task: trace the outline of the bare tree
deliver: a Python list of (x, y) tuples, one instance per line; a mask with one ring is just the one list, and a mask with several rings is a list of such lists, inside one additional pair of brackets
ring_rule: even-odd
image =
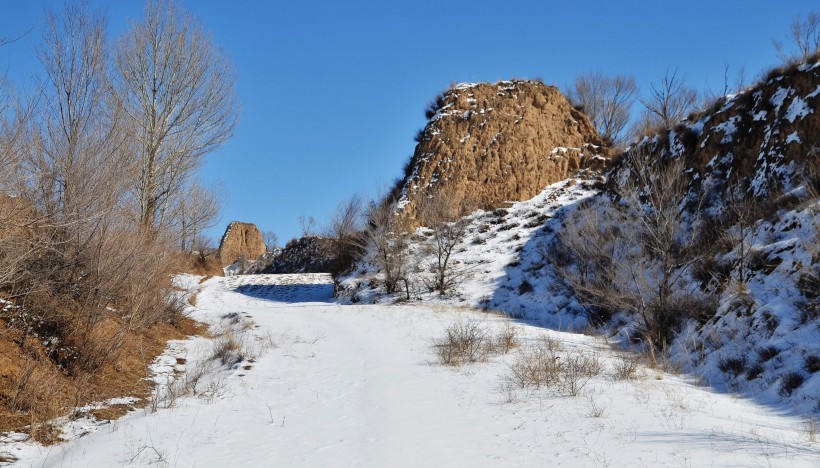
[(267, 230), (262, 232), (263, 239), (267, 252), (273, 252), (278, 246), (278, 236), (275, 232), (270, 230)]
[(315, 236), (316, 222), (315, 217), (311, 216), (300, 215), (298, 219), (301, 231), (301, 237), (306, 237)]
[(115, 60), (115, 91), (126, 114), (130, 149), (135, 156), (132, 175), (140, 222), (143, 228), (160, 229), (167, 223), (166, 215), (175, 198), (182, 194), (191, 176), (200, 165), (204, 156), (218, 149), (231, 135), (237, 120), (237, 111), (234, 96), (234, 75), (229, 63), (197, 21), (173, 1), (151, 1), (147, 5), (143, 21), (134, 24), (119, 38)]
[(796, 48), (795, 52), (790, 51), (780, 40), (774, 39), (772, 41), (777, 53), (781, 59), (787, 62), (798, 60), (805, 62), (820, 53), (820, 12), (814, 11), (802, 16), (795, 17), (790, 26), (790, 34), (789, 39), (792, 45)]
[(331, 217), (326, 232), (326, 236), (329, 240), (329, 246), (331, 250), (331, 255), (334, 259), (333, 273), (338, 274), (348, 269), (361, 255), (365, 246), (364, 229), (364, 211), (365, 205), (360, 195), (353, 195), (350, 199), (339, 204), (336, 211)]
[(451, 257), (456, 248), (466, 237), (468, 223), (466, 219), (458, 216), (460, 211), (440, 195), (423, 199), (418, 209), (422, 222), (432, 231), (427, 245), (427, 249), (432, 258), (431, 268), (435, 275), (429, 287), (443, 295), (454, 288), (462, 277), (461, 272), (454, 269), (451, 263)]
[(384, 283), (386, 292), (392, 294), (398, 291), (403, 282), (406, 300), (410, 300), (410, 254), (408, 248), (409, 234), (399, 224), (396, 212), (396, 199), (385, 198), (378, 202), (371, 202), (367, 213), (368, 227), (365, 233), (366, 248), (372, 253), (374, 261), (384, 276)]
[(582, 106), (603, 139), (616, 143), (622, 142), (624, 137), (624, 130), (629, 123), (631, 108), (637, 89), (634, 78), (622, 75), (608, 76), (599, 71), (578, 76), (573, 85), (568, 91), (568, 97), (574, 106)]
[(725, 63), (724, 67), (722, 81), (722, 86), (720, 90), (716, 91), (710, 88), (702, 94), (700, 108), (704, 109), (719, 99), (724, 97), (732, 93), (741, 93), (747, 86), (745, 74), (745, 67), (741, 66), (735, 73), (734, 79), (732, 79), (731, 66)]
[(203, 187), (198, 180), (193, 180), (185, 189), (181, 196), (176, 199), (173, 208), (169, 211), (166, 229), (177, 237), (179, 246), (182, 251), (191, 251), (204, 230), (214, 226), (218, 219), (223, 197), (222, 193), (216, 188)]
[(748, 279), (749, 273), (747, 269), (753, 246), (756, 241), (756, 222), (763, 217), (763, 207), (760, 201), (756, 200), (745, 188), (742, 184), (734, 181), (727, 185), (724, 200), (724, 222), (728, 228), (723, 231), (723, 235), (729, 243), (735, 247), (736, 259), (735, 263), (738, 274), (738, 292), (746, 292), (745, 285)]
[(668, 69), (661, 81), (650, 85), (650, 96), (639, 99), (646, 109), (645, 118), (649, 120), (649, 124), (664, 130), (672, 129), (678, 123), (694, 110), (698, 99), (698, 94), (696, 90), (687, 86), (682, 77), (678, 76), (677, 70), (670, 72)]
[(584, 304), (597, 311), (599, 320), (607, 320), (613, 312), (624, 312), (638, 316), (645, 340), (651, 344), (662, 346), (668, 343), (683, 318), (709, 312), (710, 305), (699, 290), (691, 288), (686, 281), (694, 263), (708, 253), (699, 243), (698, 219), (684, 215), (684, 201), (688, 192), (688, 179), (683, 173), (682, 159), (662, 160), (653, 158), (644, 148), (629, 154), (629, 177), (620, 183), (617, 202), (604, 197), (584, 209), (576, 211), (566, 222), (567, 228), (558, 235), (559, 243), (553, 247), (557, 256), (569, 258), (558, 268), (562, 275)]
[(59, 16), (49, 11), (46, 15), (46, 29), (38, 53), (47, 78), (39, 105), (37, 124), (31, 137), (34, 151), (30, 153), (29, 178), (38, 184), (38, 206), (56, 222), (76, 227), (80, 224), (92, 223), (111, 209), (123, 194), (120, 158), (121, 143), (118, 134), (116, 110), (112, 110), (107, 101), (105, 19), (81, 6), (66, 4)]

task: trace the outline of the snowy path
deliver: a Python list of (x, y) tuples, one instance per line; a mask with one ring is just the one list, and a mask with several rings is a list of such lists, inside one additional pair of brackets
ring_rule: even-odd
[[(278, 277), (262, 275), (209, 279), (198, 294), (196, 317), (222, 327), (231, 320), (247, 345), (266, 343), (276, 346), (258, 346), (256, 357), (248, 358), (230, 370), (216, 371), (214, 390), (199, 396), (181, 397), (155, 411), (140, 410), (66, 445), (49, 448), (29, 447), (20, 451), (19, 466), (217, 466), (371, 467), (668, 466), (820, 466), (820, 444), (808, 440), (802, 421), (727, 395), (716, 394), (673, 376), (647, 371), (644, 379), (617, 382), (602, 375), (578, 398), (538, 393), (509, 404), (498, 375), (504, 374), (513, 354), (455, 370), (435, 364), (429, 343), (452, 321), (470, 314), (490, 327), (503, 325), (502, 318), (471, 312), (420, 307), (342, 306), (330, 302), (330, 285), (301, 286), (297, 283), (322, 281), (318, 276)], [(592, 338), (517, 325), (522, 336), (531, 338), (549, 333), (571, 346), (613, 354)], [(198, 339), (173, 345), (168, 358), (185, 357), (190, 370), (207, 355), (205, 339)], [(592, 401), (606, 409), (600, 417), (591, 416)]]

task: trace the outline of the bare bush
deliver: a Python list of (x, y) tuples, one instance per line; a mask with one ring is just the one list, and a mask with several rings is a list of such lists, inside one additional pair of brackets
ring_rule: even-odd
[(506, 323), (503, 329), (495, 336), (494, 343), (494, 352), (502, 354), (506, 354), (520, 346), (520, 342), (517, 330), (514, 326), (509, 323)]
[(492, 355), (507, 354), (520, 345), (517, 329), (508, 323), (495, 334), (491, 331), (490, 327), (481, 321), (470, 319), (459, 319), (445, 329), (444, 336), (433, 341), (433, 349), (440, 363), (449, 366), (458, 366), (464, 364), (484, 361)]
[(617, 380), (633, 380), (638, 377), (638, 372), (640, 363), (640, 359), (637, 355), (627, 354), (620, 354), (614, 363), (614, 368), (613, 377)]
[(408, 234), (398, 223), (398, 218), (396, 214), (396, 202), (392, 199), (384, 199), (383, 201), (370, 203), (367, 213), (368, 227), (364, 234), (366, 247), (373, 255), (373, 259), (384, 276), (384, 283), (386, 292), (392, 294), (398, 291), (403, 284), (405, 295), (405, 299), (410, 301), (410, 254), (408, 250)]
[(756, 243), (757, 237), (756, 223), (763, 217), (764, 208), (761, 202), (748, 193), (748, 188), (738, 183), (731, 183), (727, 186), (724, 204), (723, 223), (730, 227), (722, 232), (723, 239), (730, 245), (734, 246), (736, 268), (738, 272), (738, 290), (742, 293), (746, 292), (745, 285), (749, 278), (749, 271), (748, 267), (753, 253), (752, 246)]
[(491, 339), (487, 331), (477, 320), (458, 320), (446, 328), (444, 337), (434, 340), (433, 347), (439, 362), (444, 365), (453, 366), (482, 361), (486, 359), (489, 349), (488, 344)]
[(223, 365), (230, 367), (242, 362), (245, 358), (244, 351), (244, 347), (240, 339), (233, 333), (229, 332), (218, 338), (215, 344), (211, 359), (219, 361)]
[(803, 16), (796, 16), (790, 26), (790, 30), (788, 40), (795, 50), (790, 50), (781, 40), (773, 39), (772, 42), (779, 57), (786, 62), (807, 61), (820, 53), (820, 12), (816, 11), (812, 11)]
[(684, 216), (686, 201), (697, 204), (697, 200), (687, 200), (689, 178), (683, 176), (683, 161), (679, 159), (657, 159), (645, 148), (629, 154), (629, 177), (617, 186), (617, 201), (605, 198), (571, 214), (553, 249), (561, 255), (562, 261), (557, 266), (564, 279), (583, 303), (592, 309), (594, 321), (606, 322), (617, 310), (633, 314), (640, 320), (646, 342), (661, 349), (670, 341), (684, 318), (713, 314), (713, 297), (691, 286), (688, 280), (693, 264), (709, 254), (700, 241), (700, 222), (696, 216)]
[(592, 378), (601, 374), (603, 368), (600, 360), (593, 354), (586, 353), (577, 349), (566, 351), (563, 355), (561, 363), (560, 384), (560, 389), (570, 396), (578, 396), (582, 390)]
[(599, 71), (578, 76), (567, 93), (568, 98), (574, 106), (582, 107), (603, 139), (617, 144), (622, 142), (624, 137), (624, 131), (629, 122), (631, 107), (638, 88), (633, 77), (619, 75), (608, 77)]
[(519, 388), (539, 388), (555, 386), (560, 381), (561, 359), (560, 355), (564, 350), (563, 346), (555, 340), (547, 337), (543, 339), (537, 344), (522, 351), (514, 363), (510, 367), (510, 372), (506, 379)]
[(596, 418), (600, 418), (603, 417), (607, 409), (607, 407), (602, 404), (591, 395), (588, 397), (589, 409), (589, 416)]
[(553, 338), (545, 337), (538, 343), (520, 353), (517, 360), (510, 367), (510, 371), (506, 378), (508, 382), (522, 389), (530, 388), (534, 389), (551, 388), (570, 396), (578, 396), (589, 381), (593, 378), (601, 374), (603, 367), (601, 361), (595, 356), (574, 348), (568, 350)]
[(425, 248), (426, 256), (432, 260), (428, 262), (430, 267), (434, 274), (434, 279), (427, 284), (432, 291), (437, 291), (440, 295), (444, 295), (455, 288), (461, 281), (465, 272), (454, 268), (450, 258), (458, 245), (463, 242), (467, 234), (468, 222), (466, 218), (460, 217), (457, 208), (444, 198), (438, 196), (431, 198), (427, 198), (419, 205), (419, 212), (424, 224), (430, 229), (432, 235), (428, 239)]
[(820, 423), (817, 418), (811, 417), (806, 417), (804, 421), (805, 430), (808, 441), (815, 444), (818, 440), (818, 431), (820, 428)]

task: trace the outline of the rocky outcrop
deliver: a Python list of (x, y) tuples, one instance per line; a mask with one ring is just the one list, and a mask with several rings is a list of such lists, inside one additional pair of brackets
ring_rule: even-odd
[[(709, 109), (691, 116), (672, 130), (645, 140), (636, 146), (637, 150), (648, 150), (664, 157), (683, 157), (686, 162), (687, 173), (693, 178), (693, 189), (703, 190), (709, 195), (708, 203), (719, 204), (728, 184), (746, 191), (748, 195), (760, 198), (788, 191), (807, 182), (816, 184), (820, 178), (817, 172), (820, 155), (820, 99), (820, 63), (794, 65), (771, 72), (768, 77), (753, 87), (739, 94), (718, 99)], [(629, 177), (630, 158), (628, 153), (615, 167), (610, 177), (611, 184), (617, 184)]]
[(284, 248), (266, 255), (248, 269), (248, 273), (255, 274), (259, 273), (268, 274), (314, 273), (328, 273), (333, 271), (334, 258), (330, 253), (330, 240), (314, 235), (290, 240)]
[(431, 195), (445, 197), (450, 205), (458, 207), (462, 214), (477, 208), (492, 209), (511, 201), (529, 200), (550, 184), (567, 178), (582, 168), (602, 168), (606, 161), (601, 139), (587, 117), (572, 106), (557, 88), (535, 81), (503, 81), (493, 84), (463, 84), (452, 87), (437, 99), (428, 112), (429, 122), (419, 135), (414, 154), (399, 185), (403, 217), (415, 218), (419, 199)]
[(229, 224), (221, 240), (218, 252), (218, 256), (223, 266), (232, 264), (240, 258), (251, 261), (255, 260), (263, 255), (266, 251), (262, 235), (258, 229), (254, 224), (235, 221)]

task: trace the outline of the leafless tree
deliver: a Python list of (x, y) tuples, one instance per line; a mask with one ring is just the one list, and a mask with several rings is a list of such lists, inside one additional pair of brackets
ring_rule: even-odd
[(275, 232), (270, 230), (267, 230), (262, 232), (263, 239), (267, 252), (273, 252), (278, 246), (278, 236)]
[(734, 79), (732, 75), (730, 64), (725, 64), (723, 73), (721, 90), (715, 91), (710, 89), (703, 93), (699, 107), (705, 109), (718, 100), (732, 93), (741, 93), (747, 86), (745, 74), (745, 67), (741, 66), (734, 74)]
[(807, 61), (820, 52), (820, 12), (816, 11), (812, 11), (803, 16), (799, 16), (794, 19), (790, 26), (790, 33), (789, 40), (796, 49), (795, 53), (791, 51), (780, 40), (776, 39), (772, 41), (777, 53), (781, 59), (787, 62), (796, 60)]
[(668, 69), (661, 81), (650, 85), (650, 95), (639, 99), (646, 109), (645, 117), (651, 125), (663, 130), (668, 130), (672, 128), (694, 110), (698, 100), (698, 94), (696, 90), (687, 86), (682, 78), (677, 74), (677, 70), (670, 72)]
[(378, 197), (381, 201), (371, 202), (367, 214), (368, 226), (365, 234), (366, 248), (372, 253), (374, 261), (384, 276), (385, 291), (390, 294), (397, 292), (403, 283), (406, 301), (410, 299), (410, 254), (408, 249), (409, 233), (398, 223), (399, 219), (396, 213), (396, 200)]
[(724, 200), (724, 222), (729, 228), (723, 231), (723, 235), (736, 252), (736, 268), (738, 272), (738, 291), (746, 292), (745, 284), (748, 279), (749, 273), (747, 269), (753, 246), (756, 240), (756, 222), (763, 217), (763, 205), (745, 190), (743, 185), (736, 181), (727, 185)]
[(99, 217), (108, 214), (123, 193), (120, 158), (122, 145), (118, 136), (117, 113), (108, 103), (106, 68), (107, 62), (104, 18), (82, 6), (67, 4), (58, 16), (49, 11), (46, 15), (46, 29), (38, 53), (47, 78), (37, 107), (40, 111), (31, 138), (33, 150), (29, 162), (29, 180), (36, 181), (38, 196), (37, 204), (53, 221), (77, 228), (74, 232), (94, 233), (85, 226), (90, 223), (98, 223)]
[(434, 279), (429, 286), (433, 290), (442, 295), (453, 289), (462, 278), (461, 272), (454, 269), (450, 259), (456, 247), (466, 238), (468, 222), (465, 218), (459, 216), (459, 210), (441, 196), (426, 197), (419, 205), (418, 212), (424, 225), (432, 231), (426, 247), (432, 259), (431, 268), (434, 273)]
[(683, 202), (688, 192), (688, 178), (684, 175), (682, 159), (662, 160), (653, 158), (648, 151), (640, 149), (628, 155), (630, 166), (627, 178), (621, 179), (616, 201), (603, 197), (585, 209), (577, 210), (566, 222), (567, 228), (559, 234), (555, 252), (570, 258), (558, 269), (583, 303), (598, 311), (602, 321), (618, 310), (639, 317), (644, 339), (658, 347), (668, 343), (680, 322), (686, 317), (709, 312), (709, 303), (699, 290), (692, 289), (686, 281), (694, 263), (708, 253), (699, 243), (698, 219), (685, 215)]
[(193, 250), (198, 238), (202, 235), (203, 231), (211, 227), (217, 222), (222, 202), (223, 195), (218, 188), (210, 188), (201, 185), (198, 180), (194, 180), (176, 200), (167, 217), (169, 221), (165, 227), (170, 233), (174, 233), (178, 239), (178, 245), (183, 252)]
[(314, 217), (310, 216), (300, 215), (298, 219), (301, 231), (301, 237), (309, 237), (315, 235), (316, 225), (316, 221)]
[(341, 203), (331, 217), (325, 235), (328, 239), (331, 255), (334, 259), (333, 273), (337, 274), (346, 270), (360, 257), (365, 245), (364, 226), (365, 203), (360, 195), (353, 195), (350, 199)]
[(631, 108), (637, 89), (634, 78), (622, 75), (610, 76), (604, 75), (601, 71), (578, 76), (573, 85), (568, 91), (568, 97), (574, 106), (582, 106), (601, 136), (604, 140), (619, 143), (623, 141), (625, 129), (629, 123)]
[(161, 229), (167, 221), (166, 215), (175, 198), (182, 194), (191, 176), (200, 165), (204, 156), (218, 149), (231, 135), (236, 123), (237, 115), (234, 93), (234, 74), (226, 58), (214, 45), (211, 37), (194, 18), (173, 1), (152, 0), (147, 3), (144, 20), (133, 24), (119, 39), (114, 62), (114, 90), (127, 117), (126, 126), (129, 148), (135, 156), (132, 175), (140, 222), (144, 228)]

